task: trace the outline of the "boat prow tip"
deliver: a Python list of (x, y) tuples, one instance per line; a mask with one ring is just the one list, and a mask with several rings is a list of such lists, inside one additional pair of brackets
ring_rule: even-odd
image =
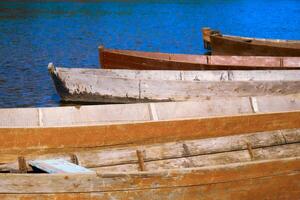
[(51, 62), (48, 64), (48, 70), (50, 73), (54, 73), (56, 69), (55, 68), (54, 64)]
[(101, 44), (98, 48), (99, 50), (103, 50), (104, 49), (104, 45)]

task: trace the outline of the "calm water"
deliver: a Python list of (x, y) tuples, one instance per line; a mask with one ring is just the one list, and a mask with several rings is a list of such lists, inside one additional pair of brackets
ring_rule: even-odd
[(67, 67), (86, 67), (98, 68), (98, 63), (97, 45), (103, 44), (107, 47), (113, 48), (197, 54), (204, 52), (200, 31), (201, 27), (208, 26), (221, 30), (225, 33), (258, 37), (290, 39), (300, 39), (300, 0), (236, 0), (160, 1), (140, 1), (72, 1), (68, 2), (56, 1), (51, 1), (44, 3), (33, 1), (20, 2), (16, 1), (0, 1), (0, 107), (35, 107), (60, 105), (59, 98), (56, 93), (47, 71), (48, 62)]

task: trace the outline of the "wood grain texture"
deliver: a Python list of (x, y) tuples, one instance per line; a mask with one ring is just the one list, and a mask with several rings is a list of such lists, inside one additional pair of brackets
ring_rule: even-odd
[[(211, 49), (213, 55), (225, 55), (248, 56), (279, 56), (300, 57), (300, 40), (282, 40), (266, 39), (243, 37), (227, 35), (223, 35), (219, 32), (207, 28), (203, 30), (203, 38), (205, 45), (206, 49)], [(283, 60), (281, 65), (287, 64)]]
[[(150, 171), (170, 169), (182, 169), (186, 168), (210, 166), (230, 164), (234, 163), (238, 163), (249, 162), (253, 160), (269, 160), (283, 158), (289, 158), (296, 157), (300, 156), (300, 144), (299, 143), (295, 144), (283, 145), (267, 147), (253, 149), (253, 159), (251, 155), (248, 150), (242, 150), (211, 154), (192, 156), (187, 156), (174, 159), (168, 159), (160, 160), (148, 161), (144, 163), (145, 169)], [(118, 165), (101, 167), (91, 168), (94, 170), (104, 172), (134, 172), (139, 171), (139, 166), (136, 164), (122, 164)]]
[[(98, 74), (104, 74), (103, 70), (99, 69), (92, 70), (59, 68), (52, 68), (49, 70), (57, 91), (63, 101), (95, 102), (116, 103), (145, 102), (168, 101), (180, 101), (205, 99), (213, 97), (240, 97), (296, 94), (300, 92), (300, 71), (286, 71), (282, 72), (278, 71), (200, 71), (195, 72), (189, 71), (185, 72), (167, 71), (142, 71), (135, 71), (131, 72), (119, 70), (115, 76), (99, 75)], [(159, 77), (154, 75), (159, 73)]]
[[(243, 97), (212, 98), (199, 101), (171, 102), (129, 104), (98, 105), (84, 106), (71, 106), (44, 108), (20, 108), (0, 109), (0, 127), (8, 127), (12, 128), (17, 127), (23, 128), (32, 127), (48, 127), (67, 126), (90, 125), (95, 125), (111, 123), (121, 123), (137, 121), (162, 120), (167, 120), (183, 118), (195, 118), (213, 116), (217, 116), (266, 112), (278, 112), (300, 110), (300, 94), (295, 95), (273, 96)], [(255, 110), (253, 106), (254, 98), (256, 103)]]
[(120, 199), (134, 198), (139, 196), (142, 199), (154, 199), (152, 197), (168, 199), (189, 199), (195, 196), (204, 199), (209, 199), (213, 198), (222, 199), (239, 199), (242, 197), (249, 199), (254, 196), (258, 199), (264, 199), (273, 198), (278, 195), (284, 199), (290, 198), (295, 199), (299, 194), (300, 186), (299, 171), (300, 165), (299, 158), (291, 158), (289, 159), (283, 159), (267, 161), (259, 161), (236, 164), (224, 165), (206, 168), (200, 168), (133, 173), (129, 174), (119, 174), (113, 173), (109, 174), (87, 175), (34, 175), (12, 174), (0, 174), (0, 180), (2, 187), (0, 187), (0, 196), (2, 199), (17, 198), (36, 198), (46, 199), (52, 197), (71, 199), (78, 198), (107, 199), (111, 198)]
[(102, 69), (127, 69), (150, 70), (223, 70), (262, 69), (295, 69), (300, 68), (300, 59), (295, 57), (292, 61), (288, 58), (284, 58), (284, 62), (281, 57), (264, 57), (254, 56), (250, 57), (238, 56), (215, 56), (199, 55), (177, 54), (173, 54), (153, 52), (147, 52), (126, 50), (108, 49), (101, 46), (99, 48), (99, 59)]
[(169, 120), (148, 122), (116, 124), (110, 124), (94, 126), (55, 127), (47, 128), (0, 128), (0, 142), (0, 149), (22, 149), (26, 148), (33, 149), (62, 148), (69, 148), (100, 147), (118, 145), (123, 145), (147, 143), (156, 143), (194, 139), (199, 139), (234, 135), (264, 131), (270, 131), (284, 129), (300, 128), (300, 112), (293, 112), (272, 113), (256, 114), (251, 114), (193, 119), (187, 119)]
[[(246, 151), (249, 143), (252, 148), (254, 159), (260, 159), (264, 155), (264, 159), (268, 159), (297, 156), (300, 140), (299, 136), (300, 134), (299, 129), (293, 129), (291, 130), (284, 130), (237, 135), (196, 140), (186, 140), (178, 142), (174, 142), (136, 146), (101, 149), (90, 148), (86, 149), (79, 149), (68, 152), (64, 149), (58, 149), (56, 153), (53, 152), (53, 148), (51, 152), (37, 150), (33, 152), (22, 151), (22, 155), (26, 155), (27, 160), (62, 159), (73, 161), (75, 156), (77, 160), (77, 164), (87, 168), (101, 168), (101, 171), (125, 171), (136, 170), (139, 162), (136, 152), (138, 150), (143, 153), (143, 161), (152, 167), (147, 170), (160, 167), (169, 168), (178, 164), (177, 168), (210, 165), (214, 165), (218, 163), (225, 163), (249, 161), (249, 153)], [(3, 151), (0, 154), (0, 163), (6, 163), (8, 164), (0, 164), (0, 171), (5, 171), (18, 170), (18, 163), (15, 162), (19, 153), (12, 151)], [(11, 161), (12, 163), (7, 163)]]

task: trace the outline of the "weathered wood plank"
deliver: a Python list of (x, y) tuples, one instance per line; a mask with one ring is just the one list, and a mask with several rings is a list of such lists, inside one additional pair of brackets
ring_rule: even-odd
[(298, 130), (293, 131), (291, 130), (285, 130), (287, 131), (283, 131), (282, 134), (284, 138), (286, 141), (286, 143), (294, 143), (300, 141), (300, 131)]
[(242, 97), (256, 96), (273, 95), (280, 95), (295, 94), (299, 92), (300, 82), (295, 81), (281, 82), (270, 81), (264, 82), (247, 82), (245, 81), (237, 82), (179, 82), (165, 83), (165, 81), (151, 80), (141, 80), (140, 83), (140, 97), (136, 100), (143, 101), (185, 101), (190, 100), (205, 99), (211, 97), (225, 97), (229, 96)]
[(293, 183), (292, 191), (299, 191), (300, 187), (299, 176), (299, 169), (300, 165), (299, 158), (286, 159), (263, 161), (259, 161), (210, 167), (188, 169), (159, 171), (151, 172), (127, 173), (115, 174), (117, 173), (92, 175), (88, 174), (76, 175), (58, 175), (54, 174), (48, 175), (38, 175), (34, 174), (30, 175), (18, 174), (0, 174), (0, 180), (2, 187), (0, 187), (0, 193), (9, 194), (34, 194), (38, 195), (43, 194), (67, 193), (96, 192), (113, 192), (122, 191), (127, 193), (129, 191), (143, 191), (151, 189), (157, 189), (172, 188), (172, 190), (177, 187), (207, 186), (215, 188), (217, 184), (221, 184), (235, 182), (235, 190), (239, 190), (239, 181), (249, 181), (256, 184), (261, 184), (260, 180), (265, 180), (269, 178), (289, 177), (292, 179), (286, 179), (289, 186)]
[(178, 200), (188, 200), (192, 199), (207, 200), (213, 199), (226, 200), (238, 200), (242, 199), (249, 200), (255, 199), (259, 200), (272, 199), (288, 200), (292, 199), (296, 199), (300, 196), (299, 185), (299, 173), (294, 174), (284, 174), (280, 176), (272, 177), (266, 177), (251, 179), (207, 185), (184, 187), (176, 187), (156, 189), (120, 191), (110, 192), (73, 193), (42, 194), (0, 194), (0, 198), (4, 200), (22, 200), (26, 199), (35, 200), (48, 200), (52, 199), (61, 200), (73, 200), (77, 199), (86, 200), (109, 200), (113, 198), (117, 200), (128, 199), (137, 199), (146, 200), (155, 199)]
[[(143, 161), (149, 163), (151, 169), (155, 169), (161, 165), (165, 166), (165, 168), (170, 168), (169, 165), (173, 166), (171, 162), (182, 165), (176, 167), (193, 167), (193, 163), (195, 163), (199, 166), (208, 165), (214, 165), (218, 163), (225, 162), (243, 161), (243, 157), (249, 161), (249, 154), (247, 151), (237, 152), (242, 150), (246, 150), (249, 144), (251, 145), (253, 153), (256, 148), (274, 147), (274, 153), (276, 149), (283, 149), (282, 151), (288, 153), (278, 153), (278, 156), (290, 157), (289, 150), (296, 151), (292, 156), (296, 156), (298, 145), (293, 146), (281, 146), (286, 143), (286, 138), (290, 136), (289, 143), (300, 143), (300, 138), (297, 137), (300, 133), (298, 129), (292, 130), (283, 130), (271, 132), (263, 132), (241, 135), (195, 140), (149, 145), (132, 147), (112, 148), (101, 150), (89, 150), (74, 152), (70, 155), (62, 152), (62, 153), (43, 155), (43, 152), (39, 152), (41, 156), (30, 156), (31, 160), (57, 159), (72, 160), (72, 155), (76, 155), (78, 163), (82, 166), (90, 168), (106, 167), (99, 171), (117, 171), (133, 171), (137, 169), (138, 159), (136, 155), (136, 148), (143, 152)], [(17, 163), (0, 164), (0, 170), (4, 171), (17, 170)], [(17, 156), (17, 154), (13, 154), (11, 159)], [(157, 161), (159, 160), (165, 160), (158, 162), (148, 162), (151, 161)], [(266, 159), (272, 159), (267, 155)], [(109, 167), (113, 165), (119, 165), (114, 167)], [(287, 147), (287, 151), (283, 150)]]
[[(262, 147), (285, 144), (285, 141), (281, 134), (286, 131), (276, 131), (274, 132), (265, 132), (233, 136), (221, 137), (197, 140), (181, 141), (181, 142), (140, 146), (118, 149), (102, 150), (91, 152), (78, 152), (77, 154), (81, 165), (91, 167), (104, 166), (131, 163), (136, 163), (137, 161), (134, 153), (135, 149), (144, 149), (144, 160), (149, 161), (158, 160), (200, 155), (217, 153), (240, 150), (246, 149), (246, 143), (251, 143), (254, 148)], [(294, 134), (294, 131), (287, 131), (287, 135)], [(295, 138), (292, 142), (300, 142), (300, 139)], [(185, 152), (187, 148), (189, 152)], [(295, 132), (299, 132), (296, 129)]]
[(27, 148), (32, 149), (63, 148), (102, 147), (106, 146), (153, 143), (169, 142), (174, 141), (194, 139), (200, 139), (225, 136), (236, 135), (254, 132), (280, 130), (285, 129), (300, 128), (300, 112), (271, 113), (216, 117), (212, 118), (186, 119), (176, 120), (121, 124), (112, 124), (93, 126), (63, 127), (39, 128), (0, 128), (0, 142), (0, 150), (10, 149), (10, 150)]
[[(234, 151), (228, 152), (203, 155), (183, 157), (174, 159), (169, 159), (150, 161), (144, 163), (146, 169), (150, 171), (160, 170), (167, 169), (175, 169), (197, 167), (209, 166), (229, 164), (233, 163), (248, 162), (252, 160), (262, 160), (274, 159), (294, 157), (300, 156), (300, 145), (298, 142), (297, 144), (283, 145), (261, 148), (253, 149), (253, 159), (247, 150)], [(123, 165), (119, 165), (93, 168), (93, 170), (104, 172), (131, 172), (140, 170), (138, 164), (125, 164)]]
[(296, 199), (300, 196), (299, 185), (299, 173), (294, 174), (285, 174), (274, 177), (265, 177), (220, 183), (209, 185), (201, 185), (185, 187), (177, 187), (142, 190), (130, 190), (126, 191), (104, 192), (78, 193), (37, 194), (0, 194), (0, 198), (4, 200), (22, 200), (26, 199), (35, 200), (50, 200), (54, 199), (59, 200), (73, 200), (77, 199), (86, 200), (111, 200), (112, 198), (117, 200), (130, 199), (137, 199), (146, 200), (155, 199), (178, 200), (188, 200), (192, 199), (207, 200), (215, 199), (222, 200), (238, 200), (242, 199), (247, 200), (258, 199), (256, 200), (274, 199), (287, 200)]
[(155, 70), (130, 70), (120, 69), (120, 70), (84, 68), (70, 68), (56, 67), (52, 66), (51, 70), (52, 70), (60, 76), (64, 77), (77, 75), (109, 77), (129, 79), (150, 80), (183, 81), (181, 80), (190, 81), (252, 81), (294, 81), (299, 79), (300, 70), (234, 70), (216, 70), (194, 71), (189, 71)]
[[(240, 114), (256, 112), (272, 112), (300, 110), (300, 94), (294, 95), (274, 96), (242, 97), (238, 98), (230, 97), (205, 99), (200, 101), (172, 102), (166, 102), (146, 104), (126, 104), (83, 106), (72, 106), (48, 108), (26, 108), (4, 109), (0, 109), (0, 127), (49, 127), (87, 125), (93, 125), (109, 123), (114, 123), (138, 121), (161, 120), (165, 120), (183, 118), (189, 118), (226, 115)], [(255, 111), (253, 109), (253, 99), (255, 99), (256, 105)], [(150, 108), (148, 105), (154, 105)]]

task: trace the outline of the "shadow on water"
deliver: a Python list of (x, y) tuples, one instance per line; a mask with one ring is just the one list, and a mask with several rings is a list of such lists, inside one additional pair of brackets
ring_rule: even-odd
[(257, 0), (232, 0), (228, 1), (218, 0), (190, 0), (186, 1), (178, 0), (173, 1), (169, 0), (109, 1), (31, 1), (0, 1), (0, 107), (19, 107), (64, 106), (57, 95), (47, 71), (47, 66), (49, 62), (66, 67), (99, 68), (97, 46), (103, 43), (106, 47), (113, 48), (179, 53), (198, 54), (205, 53), (200, 31), (201, 27), (208, 26), (221, 30), (226, 33), (246, 36), (272, 38), (300, 39), (300, 29), (300, 1), (294, 0), (267, 0), (263, 1)]

